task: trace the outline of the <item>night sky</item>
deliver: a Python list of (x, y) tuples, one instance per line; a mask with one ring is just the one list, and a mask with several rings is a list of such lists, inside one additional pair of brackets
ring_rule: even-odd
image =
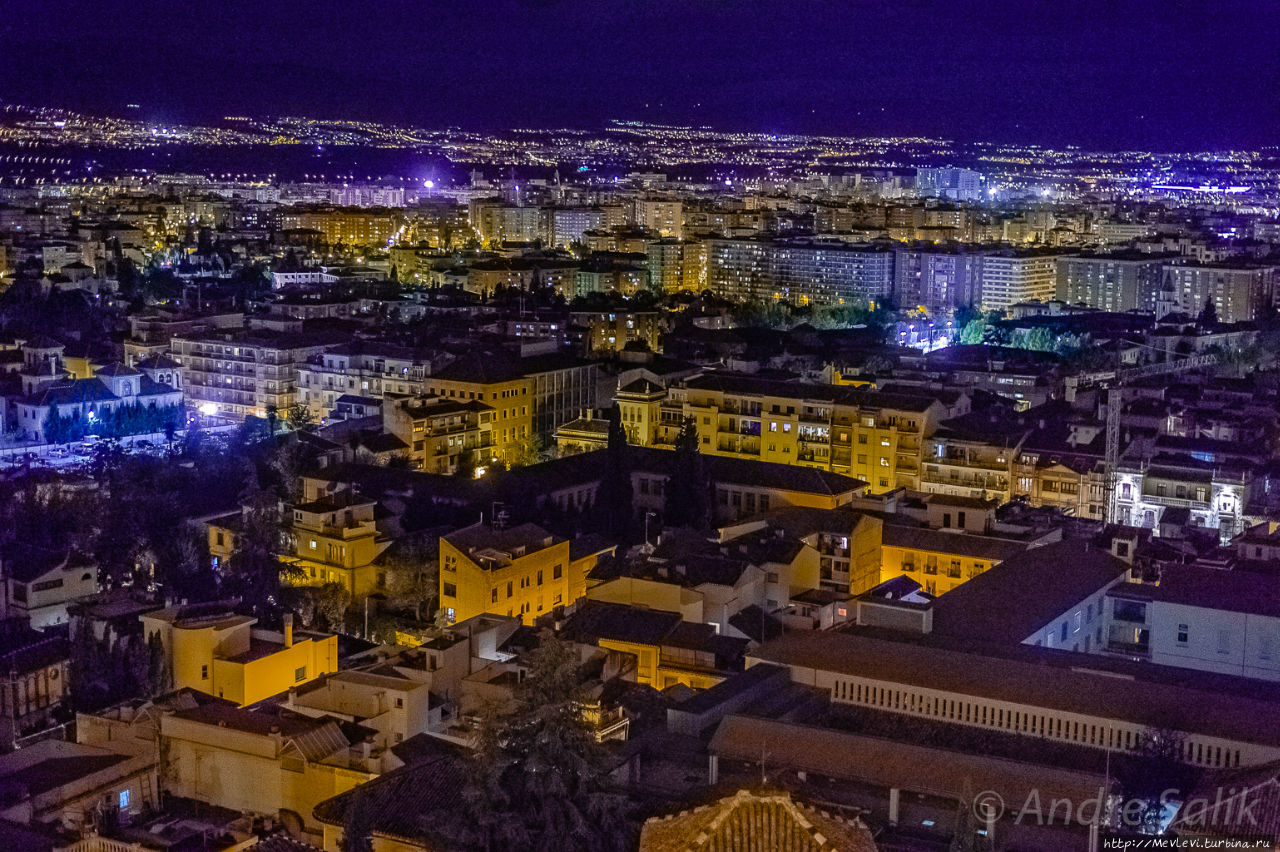
[(146, 118), (163, 121), (287, 113), (467, 127), (598, 126), (610, 118), (705, 124), (727, 129), (864, 134), (918, 134), (973, 140), (1158, 149), (1280, 145), (1280, 0), (1256, 2), (1089, 2), (1022, 0), (1000, 2), (697, 0), (535, 0), (499, 2), (272, 2), (156, 2), (8, 0), (0, 17), (0, 99), (120, 113), (126, 103), (142, 103)]

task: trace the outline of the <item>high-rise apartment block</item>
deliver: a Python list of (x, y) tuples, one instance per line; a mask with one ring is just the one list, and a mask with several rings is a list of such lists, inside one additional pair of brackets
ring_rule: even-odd
[(893, 253), (885, 247), (807, 240), (768, 241), (736, 239), (711, 239), (706, 241), (707, 261), (707, 287), (720, 297), (735, 300), (783, 301), (801, 305), (830, 306), (878, 303), (891, 294), (893, 283)]

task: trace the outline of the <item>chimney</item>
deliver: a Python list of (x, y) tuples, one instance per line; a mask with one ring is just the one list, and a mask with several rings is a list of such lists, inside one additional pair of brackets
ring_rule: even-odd
[(284, 644), (285, 648), (291, 648), (293, 645), (293, 616), (290, 612), (283, 615), (283, 626)]

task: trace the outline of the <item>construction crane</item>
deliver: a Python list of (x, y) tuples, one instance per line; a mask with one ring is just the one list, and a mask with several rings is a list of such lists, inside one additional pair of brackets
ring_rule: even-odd
[(1092, 373), (1068, 378), (1068, 400), (1073, 400), (1076, 391), (1096, 386), (1107, 390), (1107, 407), (1104, 467), (1106, 484), (1104, 517), (1108, 523), (1114, 522), (1118, 464), (1121, 451), (1120, 430), (1125, 388), (1132, 381), (1152, 376), (1178, 374), (1218, 364), (1218, 356), (1213, 354), (1200, 354), (1173, 361), (1164, 362), (1126, 369)]

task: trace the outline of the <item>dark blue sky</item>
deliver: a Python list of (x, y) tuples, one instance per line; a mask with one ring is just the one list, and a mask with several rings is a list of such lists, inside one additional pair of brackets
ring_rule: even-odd
[(814, 0), (522, 0), (428, 2), (224, 0), (220, 3), (9, 0), (0, 19), (0, 99), (114, 111), (136, 101), (154, 118), (174, 120), (237, 113), (291, 113), (484, 128), (523, 126), (595, 126), (612, 117), (752, 130), (950, 136), (958, 139), (1161, 149), (1280, 145), (1280, 0), (1259, 2), (1010, 0), (991, 2), (932, 0), (818, 2)]

